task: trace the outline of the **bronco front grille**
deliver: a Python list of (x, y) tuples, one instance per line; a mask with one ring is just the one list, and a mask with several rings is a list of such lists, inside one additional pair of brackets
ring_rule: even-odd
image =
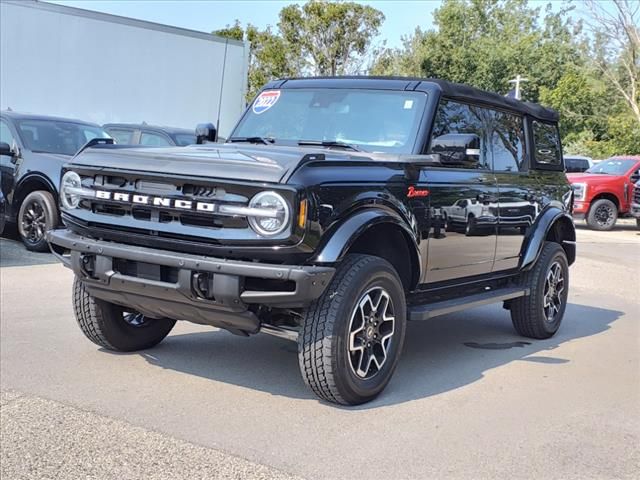
[[(163, 225), (172, 224), (191, 226), (206, 229), (247, 229), (248, 223), (246, 217), (217, 213), (220, 205), (247, 206), (250, 196), (242, 192), (234, 193), (228, 192), (229, 188), (191, 183), (173, 183), (135, 179), (129, 179), (119, 176), (98, 175), (94, 178), (86, 177), (83, 181), (83, 187), (90, 188), (106, 197), (109, 192), (108, 198), (84, 198), (80, 204), (81, 208), (91, 211), (96, 222), (102, 222), (109, 217), (131, 218), (143, 222), (156, 222)], [(195, 208), (183, 208), (188, 204)]]
[(638, 204), (640, 204), (640, 186), (638, 185), (637, 184), (634, 188), (633, 201), (633, 203)]

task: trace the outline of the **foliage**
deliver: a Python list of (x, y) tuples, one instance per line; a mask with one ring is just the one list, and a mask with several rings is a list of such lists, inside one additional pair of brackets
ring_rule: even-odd
[(509, 80), (519, 74), (528, 79), (523, 88), (523, 99), (538, 102), (559, 110), (566, 152), (585, 154), (600, 158), (615, 154), (640, 153), (640, 3), (633, 0), (614, 0), (608, 9), (599, 0), (586, 0), (577, 4), (581, 9), (585, 4), (589, 13), (586, 25), (573, 19), (576, 15), (573, 4), (565, 3), (560, 11), (532, 7), (528, 0), (445, 0), (434, 13), (432, 29), (417, 28), (404, 38), (402, 48), (373, 50), (374, 41), (384, 20), (383, 13), (360, 3), (311, 0), (301, 6), (295, 4), (282, 8), (277, 27), (260, 30), (250, 24), (243, 28), (239, 22), (213, 33), (249, 43), (249, 82), (247, 99), (251, 100), (262, 85), (272, 79), (291, 76), (352, 74), (368, 70), (369, 74), (435, 77), (471, 85), (504, 94), (510, 89)]
[(317, 0), (312, 0), (301, 6), (294, 4), (283, 8), (280, 13), (279, 29), (286, 41), (300, 58), (302, 70), (317, 75), (342, 75), (356, 73), (362, 68), (362, 58), (366, 55), (372, 39), (378, 35), (378, 30), (385, 17), (381, 12), (372, 7), (350, 2), (329, 2)]
[(237, 40), (246, 40), (249, 44), (249, 65), (247, 101), (250, 101), (264, 84), (273, 79), (302, 75), (340, 75), (359, 72), (370, 49), (372, 40), (378, 35), (378, 30), (384, 19), (384, 15), (379, 11), (371, 7), (352, 2), (330, 2), (322, 0), (311, 0), (301, 7), (296, 4), (282, 8), (277, 31), (273, 31), (270, 26), (262, 31), (249, 24), (243, 29), (238, 19), (234, 24), (213, 32), (213, 34)]

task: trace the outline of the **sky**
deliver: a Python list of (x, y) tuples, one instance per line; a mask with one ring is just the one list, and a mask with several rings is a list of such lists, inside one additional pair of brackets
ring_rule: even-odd
[[(239, 19), (243, 25), (249, 23), (261, 28), (277, 24), (279, 11), (285, 6), (293, 3), (304, 4), (301, 1), (264, 0), (85, 0), (47, 0), (54, 3), (128, 17), (205, 32), (210, 32), (234, 23), (235, 19)], [(428, 30), (432, 25), (432, 13), (441, 4), (439, 0), (365, 0), (357, 2), (373, 6), (383, 12), (386, 18), (381, 28), (380, 35), (376, 40), (376, 45), (385, 41), (388, 47), (400, 47), (402, 36), (411, 34), (417, 26)], [(558, 0), (533, 0), (529, 2), (533, 7), (543, 6), (550, 2), (554, 10), (560, 9), (562, 2)]]

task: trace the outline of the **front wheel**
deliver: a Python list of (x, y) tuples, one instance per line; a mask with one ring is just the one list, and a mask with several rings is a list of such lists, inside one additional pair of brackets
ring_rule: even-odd
[(27, 195), (20, 207), (18, 215), (18, 230), (21, 240), (28, 250), (40, 252), (44, 252), (49, 250), (48, 244), (46, 238), (46, 232), (51, 229), (56, 227), (58, 220), (58, 214), (54, 198), (52, 194), (46, 191), (35, 191)]
[(639, 229), (640, 231), (640, 218), (636, 218), (636, 225), (637, 229)]
[(522, 285), (531, 289), (529, 295), (511, 300), (510, 311), (514, 327), (519, 334), (530, 338), (541, 339), (549, 338), (557, 332), (563, 318), (567, 303), (569, 283), (569, 274), (568, 263), (565, 251), (557, 242), (546, 242), (538, 260), (532, 269), (523, 274)]
[(586, 220), (589, 227), (595, 230), (606, 231), (610, 230), (615, 226), (618, 215), (618, 211), (616, 205), (611, 200), (605, 199), (599, 199), (592, 204), (587, 215)]
[(129, 352), (151, 348), (161, 342), (169, 333), (175, 324), (175, 320), (149, 318), (139, 313), (94, 297), (88, 293), (81, 281), (76, 277), (73, 284), (73, 307), (76, 320), (82, 332), (90, 341), (106, 349), (114, 351)]
[(331, 283), (322, 296), (305, 310), (299, 341), (299, 365), (306, 384), (321, 398), (330, 402), (347, 405), (362, 404), (375, 398), (388, 384), (397, 364), (404, 341), (406, 318), (406, 305), (403, 287), (396, 271), (388, 262), (378, 257), (363, 255), (348, 255), (341, 264)]

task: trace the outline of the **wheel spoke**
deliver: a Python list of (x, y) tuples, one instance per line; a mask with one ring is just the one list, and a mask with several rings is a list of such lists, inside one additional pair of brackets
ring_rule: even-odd
[(349, 339), (348, 346), (349, 358), (352, 370), (360, 378), (371, 378), (382, 369), (387, 359), (389, 349), (395, 329), (395, 318), (391, 296), (382, 287), (374, 287), (363, 294), (353, 311), (349, 326)]

